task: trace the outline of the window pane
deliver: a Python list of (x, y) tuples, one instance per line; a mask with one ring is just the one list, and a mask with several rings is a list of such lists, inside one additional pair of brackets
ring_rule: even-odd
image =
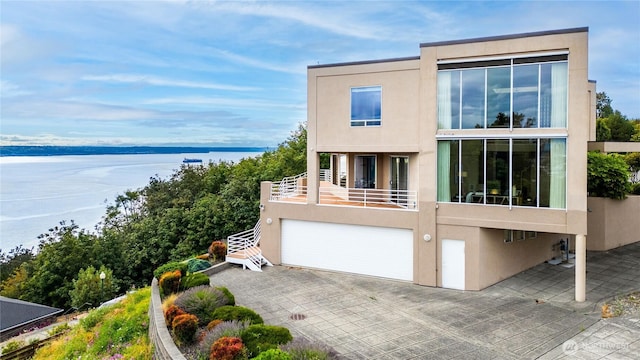
[(376, 188), (376, 156), (356, 156), (355, 161), (355, 188)]
[(537, 127), (538, 99), (538, 64), (530, 65), (513, 66), (513, 72), (514, 76), (513, 83), (513, 128), (528, 127)]
[(485, 104), (485, 69), (475, 69), (462, 71), (462, 129), (484, 128)]
[(458, 195), (458, 185), (455, 174), (458, 168), (458, 146), (459, 141), (455, 140), (451, 141), (438, 141), (438, 179), (437, 183), (438, 191), (438, 201), (443, 202), (449, 202), (453, 201), (457, 202), (461, 199)]
[(462, 182), (462, 191), (463, 197), (460, 201), (469, 203), (476, 202), (483, 202), (484, 174), (484, 140), (462, 140), (462, 165), (459, 175)]
[(541, 64), (541, 103), (540, 108), (541, 127), (566, 127), (567, 107), (567, 62), (560, 62), (562, 63)]
[(512, 163), (513, 167), (512, 178), (512, 197), (513, 205), (524, 206), (537, 206), (537, 147), (537, 140), (533, 139), (527, 139), (525, 140), (513, 140), (513, 146)]
[(511, 71), (510, 67), (504, 67), (502, 68), (491, 68), (487, 69), (487, 123), (488, 127), (508, 128), (510, 125), (510, 99), (511, 77)]
[(540, 139), (540, 207), (561, 208), (566, 208), (566, 139)]
[(488, 204), (497, 204), (508, 205), (509, 189), (509, 140), (487, 140), (486, 176), (487, 181), (485, 188), (485, 202)]
[[(351, 120), (378, 120), (377, 126), (381, 117), (381, 86), (377, 86), (373, 87), (367, 87), (351, 88)], [(351, 125), (358, 125), (354, 124)]]
[(438, 71), (438, 91), (437, 95), (438, 99), (438, 128), (441, 129), (459, 129), (460, 92), (460, 71)]

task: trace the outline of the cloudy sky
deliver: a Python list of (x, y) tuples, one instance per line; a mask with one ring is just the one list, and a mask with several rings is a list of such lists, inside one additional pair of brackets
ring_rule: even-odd
[(440, 1), (111, 1), (2, 1), (0, 5), (1, 35), (0, 140), (3, 145), (36, 144), (106, 145), (117, 144), (158, 144), (218, 146), (270, 146), (282, 142), (306, 117), (306, 65), (419, 55), (419, 43), (586, 26), (590, 27), (589, 76), (598, 82), (598, 90), (608, 92), (614, 108), (631, 118), (640, 118), (640, 1), (523, 1), (478, 2)]

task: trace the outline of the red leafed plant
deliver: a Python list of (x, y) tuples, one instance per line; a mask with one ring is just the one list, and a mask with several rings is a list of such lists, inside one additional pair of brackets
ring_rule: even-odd
[(213, 343), (211, 347), (210, 358), (212, 360), (235, 360), (243, 358), (244, 352), (244, 347), (241, 339), (236, 337), (221, 337)]
[(198, 320), (196, 316), (189, 314), (182, 314), (184, 315), (179, 315), (174, 318), (172, 324), (174, 334), (179, 341), (184, 344), (191, 343), (195, 340), (195, 335), (198, 328)]
[(173, 321), (177, 316), (186, 314), (182, 309), (175, 305), (170, 305), (172, 306), (168, 307), (164, 314), (165, 320), (167, 325), (170, 330), (171, 330)]
[(227, 249), (225, 243), (221, 241), (213, 241), (210, 246), (208, 250), (209, 254), (216, 260), (221, 260), (225, 258)]

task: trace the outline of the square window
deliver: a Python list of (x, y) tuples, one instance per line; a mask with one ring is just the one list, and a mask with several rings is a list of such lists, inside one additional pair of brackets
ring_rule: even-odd
[(359, 87), (351, 88), (351, 126), (381, 126), (381, 86), (370, 86), (368, 87)]

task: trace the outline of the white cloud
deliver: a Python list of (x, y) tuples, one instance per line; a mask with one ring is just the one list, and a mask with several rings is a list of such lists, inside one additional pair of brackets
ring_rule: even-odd
[(219, 84), (208, 82), (197, 82), (185, 80), (168, 79), (151, 75), (119, 74), (112, 74), (110, 75), (87, 75), (82, 77), (81, 79), (87, 81), (94, 81), (112, 83), (136, 83), (152, 85), (156, 86), (175, 87), (193, 88), (200, 89), (225, 90), (234, 91), (254, 91), (260, 89), (255, 87)]
[(6, 98), (19, 96), (28, 95), (32, 93), (30, 91), (22, 90), (19, 86), (12, 83), (4, 80), (0, 80), (0, 97)]

